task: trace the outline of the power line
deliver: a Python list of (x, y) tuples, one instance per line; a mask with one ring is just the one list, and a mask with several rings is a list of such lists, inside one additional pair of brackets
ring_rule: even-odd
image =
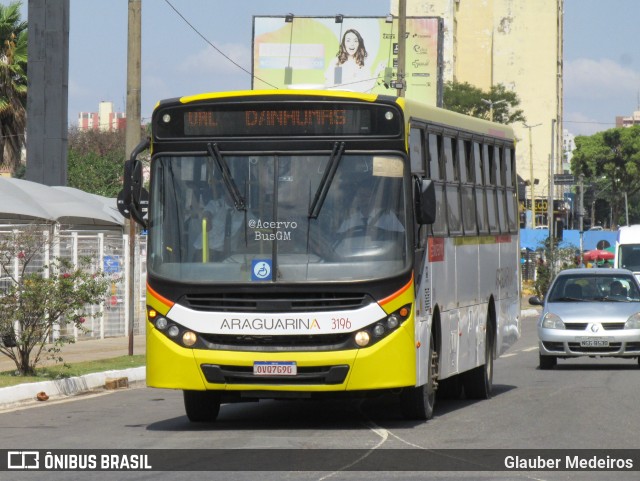
[(254, 75), (249, 71), (245, 68), (236, 62), (228, 56), (218, 48), (210, 41), (195, 27), (173, 6), (169, 0), (164, 0), (176, 14), (199, 36), (209, 45), (221, 55), (230, 62), (237, 67), (254, 78), (266, 84), (275, 89), (279, 88), (262, 79)]

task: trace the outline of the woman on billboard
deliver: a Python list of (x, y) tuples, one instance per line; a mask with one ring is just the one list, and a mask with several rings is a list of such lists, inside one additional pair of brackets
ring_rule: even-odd
[(361, 92), (370, 92), (376, 84), (379, 74), (385, 68), (384, 64), (378, 65), (375, 73), (371, 73), (371, 67), (367, 63), (367, 53), (363, 39), (360, 33), (354, 29), (349, 29), (344, 33), (336, 59), (331, 64), (325, 75), (326, 80), (326, 84), (328, 88), (334, 87)]

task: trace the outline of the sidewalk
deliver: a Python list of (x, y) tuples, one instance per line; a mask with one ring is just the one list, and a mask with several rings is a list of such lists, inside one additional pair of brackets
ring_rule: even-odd
[[(20, 384), (15, 386), (0, 388), (0, 411), (24, 405), (37, 403), (36, 395), (41, 392), (47, 393), (50, 400), (54, 400), (82, 393), (103, 389), (108, 379), (127, 378), (128, 384), (143, 383), (146, 378), (145, 366), (123, 370), (102, 372), (52, 381)], [(66, 363), (72, 363), (105, 359), (129, 355), (129, 337), (123, 337), (100, 339), (80, 340), (73, 344), (66, 345), (62, 348), (61, 355)], [(134, 335), (133, 355), (145, 354), (146, 335)], [(0, 360), (0, 372), (15, 370), (15, 365), (10, 359), (3, 356)], [(43, 362), (38, 366), (46, 366), (52, 362)]]
[[(66, 363), (73, 363), (105, 359), (128, 355), (129, 353), (129, 337), (115, 337), (102, 339), (80, 340), (72, 344), (67, 344), (63, 346), (60, 354)], [(134, 340), (133, 355), (145, 354), (146, 339), (144, 335), (135, 335)], [(15, 369), (15, 363), (6, 356), (0, 356), (0, 372), (10, 371)], [(54, 363), (43, 359), (46, 355), (42, 357), (43, 361), (37, 365), (43, 367)]]

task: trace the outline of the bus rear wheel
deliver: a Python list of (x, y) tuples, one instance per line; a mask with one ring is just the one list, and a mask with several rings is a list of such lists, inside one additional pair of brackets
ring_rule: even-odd
[(184, 390), (183, 394), (185, 410), (188, 418), (191, 422), (214, 422), (217, 418), (220, 407), (220, 393), (213, 391), (198, 391)]
[(495, 339), (493, 325), (489, 321), (486, 328), (485, 351), (485, 363), (463, 374), (463, 381), (465, 396), (469, 399), (489, 399), (492, 394), (493, 372), (493, 364), (495, 349)]
[(437, 383), (436, 378), (438, 371), (438, 355), (435, 349), (433, 334), (431, 332), (429, 349), (430, 349), (427, 383), (421, 386), (404, 388), (400, 396), (402, 412), (406, 419), (415, 420), (426, 420), (431, 419), (433, 415), (436, 398)]

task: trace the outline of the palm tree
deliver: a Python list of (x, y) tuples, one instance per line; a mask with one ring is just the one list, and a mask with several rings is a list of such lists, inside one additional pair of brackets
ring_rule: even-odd
[(21, 20), (20, 12), (21, 2), (17, 1), (7, 6), (0, 5), (0, 153), (2, 157), (1, 165), (3, 169), (15, 172), (21, 164), (21, 154), (22, 148), (25, 144), (27, 83), (27, 22)]

